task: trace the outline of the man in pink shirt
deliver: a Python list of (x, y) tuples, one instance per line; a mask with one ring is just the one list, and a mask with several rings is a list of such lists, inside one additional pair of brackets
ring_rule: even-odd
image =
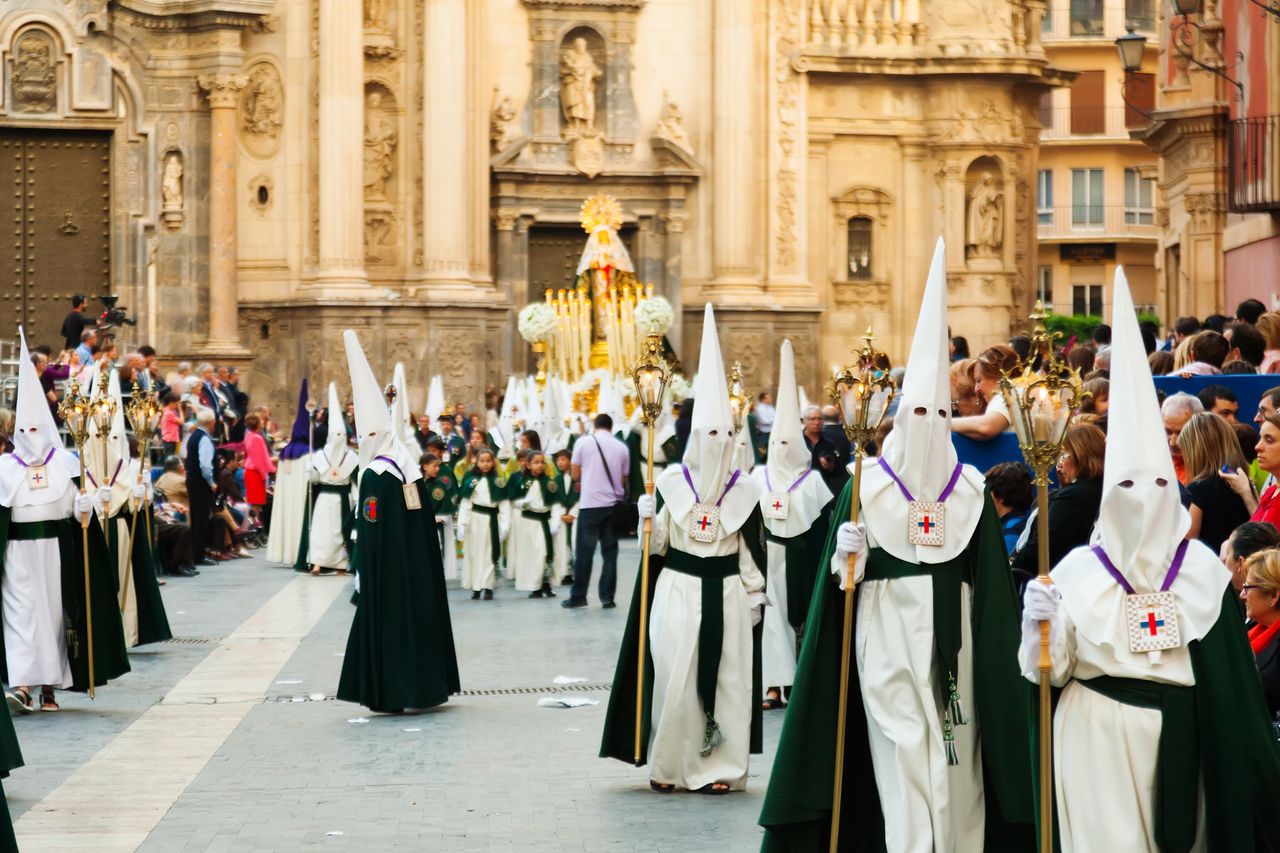
[(625, 444), (613, 435), (613, 422), (611, 416), (602, 413), (595, 417), (593, 435), (580, 437), (574, 446), (571, 464), (571, 474), (575, 487), (579, 492), (579, 515), (571, 594), (560, 606), (572, 609), (586, 606), (596, 546), (599, 541), (603, 563), (598, 589), (602, 606), (607, 609), (615, 608), (616, 570), (619, 537), (613, 526), (614, 507), (627, 498), (627, 475), (630, 469), (630, 454)]

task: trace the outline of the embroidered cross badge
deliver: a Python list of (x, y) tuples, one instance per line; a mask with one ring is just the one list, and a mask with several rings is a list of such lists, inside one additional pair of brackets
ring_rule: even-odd
[(1159, 651), (1179, 647), (1181, 642), (1176, 610), (1176, 601), (1171, 591), (1143, 594), (1130, 594), (1125, 596), (1126, 617), (1130, 650), (1135, 653)]
[(365, 499), (362, 505), (362, 514), (364, 519), (369, 522), (377, 522), (377, 498), (371, 497)]
[(719, 506), (701, 503), (695, 503), (691, 512), (689, 522), (689, 535), (694, 541), (708, 543), (717, 541), (719, 537)]
[(784, 492), (769, 491), (762, 504), (762, 513), (765, 518), (777, 520), (787, 520), (789, 513), (789, 503), (790, 495)]
[(945, 543), (944, 528), (944, 505), (940, 502), (911, 501), (908, 505), (908, 543), (914, 545), (941, 546)]

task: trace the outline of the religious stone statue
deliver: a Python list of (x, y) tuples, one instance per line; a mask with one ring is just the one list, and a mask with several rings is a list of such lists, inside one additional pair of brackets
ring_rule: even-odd
[(397, 144), (398, 134), (394, 119), (381, 107), (382, 95), (378, 92), (370, 92), (366, 98), (364, 141), (363, 170), (365, 200), (385, 200), (386, 183), (392, 171), (393, 156)]
[(275, 137), (281, 125), (280, 108), (281, 95), (279, 84), (270, 66), (264, 64), (259, 66), (251, 75), (244, 102), (244, 128), (253, 133)]
[(171, 152), (165, 156), (161, 185), (163, 206), (163, 210), (181, 210), (183, 206), (183, 189), (182, 185), (183, 169), (181, 155), (176, 152)]
[(588, 50), (586, 38), (576, 37), (570, 48), (563, 49), (560, 54), (559, 74), (561, 83), (560, 96), (567, 133), (576, 135), (594, 130), (596, 105), (595, 96), (595, 82), (602, 77), (603, 73)]
[(31, 34), (22, 38), (17, 47), (16, 56), (13, 61), (11, 75), (13, 98), (18, 109), (23, 112), (41, 113), (54, 111), (56, 107), (56, 73), (51, 45), (43, 36)]
[(971, 193), (966, 225), (966, 247), (970, 248), (969, 255), (973, 257), (996, 257), (1003, 241), (1003, 195), (996, 186), (991, 172), (985, 172)]
[(386, 29), (387, 11), (386, 0), (364, 0), (364, 29), (380, 31)]
[(663, 109), (661, 117), (654, 135), (688, 152), (692, 152), (692, 147), (686, 130), (683, 125), (683, 118), (679, 107), (673, 102), (667, 101)]
[[(503, 96), (494, 106), (491, 115), (491, 139), (494, 151), (501, 152), (514, 143), (519, 134), (516, 121), (517, 111), (510, 96)], [(495, 86), (495, 98), (498, 92)]]

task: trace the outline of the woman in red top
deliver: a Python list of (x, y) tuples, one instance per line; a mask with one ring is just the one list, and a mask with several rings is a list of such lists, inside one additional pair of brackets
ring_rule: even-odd
[[(1280, 414), (1273, 413), (1264, 416), (1260, 426), (1259, 440), (1256, 446), (1258, 467), (1275, 477), (1280, 478)], [(1273, 484), (1263, 492), (1251, 517), (1252, 521), (1269, 523), (1280, 530), (1280, 490)]]
[(261, 422), (256, 414), (249, 414), (245, 419), (245, 431), (244, 444), (245, 460), (244, 478), (245, 486), (245, 498), (256, 518), (267, 501), (266, 485), (269, 476), (275, 473), (276, 468), (269, 454), (265, 440), (259, 432)]
[(163, 405), (163, 411), (160, 424), (160, 432), (165, 456), (173, 455), (178, 452), (182, 442), (182, 433), (183, 419), (178, 396), (171, 391), (166, 393), (162, 401)]
[(1248, 636), (1264, 688), (1269, 710), (1272, 715), (1280, 714), (1280, 551), (1267, 550), (1256, 553), (1245, 564), (1246, 580), (1239, 594), (1246, 607), (1246, 618), (1250, 624)]

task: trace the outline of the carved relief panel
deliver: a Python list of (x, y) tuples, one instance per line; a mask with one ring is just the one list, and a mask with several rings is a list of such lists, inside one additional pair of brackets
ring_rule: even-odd
[(14, 112), (44, 114), (57, 112), (58, 108), (57, 63), (55, 43), (49, 35), (40, 30), (28, 30), (16, 38), (10, 61), (9, 76), (10, 85), (9, 102)]
[(365, 259), (367, 264), (392, 265), (399, 262), (399, 208), (398, 153), (400, 141), (400, 112), (394, 93), (382, 82), (368, 82), (365, 88), (363, 151), (363, 175), (365, 218)]
[(245, 149), (253, 156), (260, 159), (267, 159), (277, 154), (284, 113), (284, 91), (280, 76), (274, 65), (265, 61), (260, 61), (247, 68), (248, 83), (239, 95), (240, 135)]

